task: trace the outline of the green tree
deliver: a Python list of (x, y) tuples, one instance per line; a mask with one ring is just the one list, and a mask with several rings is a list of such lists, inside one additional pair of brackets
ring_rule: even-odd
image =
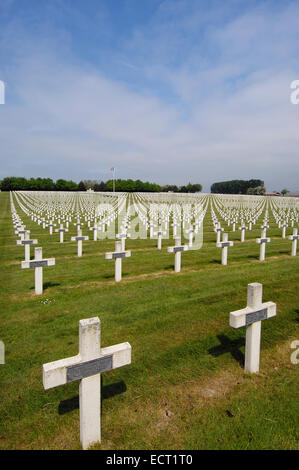
[(78, 191), (86, 191), (87, 188), (86, 187), (85, 183), (82, 181), (80, 181), (78, 185)]

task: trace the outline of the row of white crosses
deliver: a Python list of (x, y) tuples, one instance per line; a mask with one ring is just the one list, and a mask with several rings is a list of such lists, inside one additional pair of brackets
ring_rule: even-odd
[[(222, 264), (226, 266), (227, 262), (228, 247), (233, 246), (233, 242), (228, 241), (228, 235), (224, 234), (221, 242), (221, 234), (224, 230), (219, 222), (212, 205), (211, 210), (217, 236), (216, 246), (222, 248)], [(123, 231), (115, 237), (121, 238), (121, 249), (117, 248), (115, 254), (108, 253), (105, 259), (128, 257), (131, 255), (125, 253), (125, 239), (130, 236), (127, 231), (130, 226), (130, 216), (127, 214), (123, 222)], [(266, 213), (264, 221), (263, 229), (261, 238), (256, 239), (256, 242), (260, 244), (260, 259), (262, 262), (265, 258), (265, 244), (270, 242), (270, 239), (266, 237), (266, 229), (269, 227), (268, 222), (268, 209), (266, 209)], [(170, 206), (157, 204), (159, 205), (151, 207), (152, 215), (158, 223), (160, 215), (163, 210), (164, 224), (168, 228), (169, 220)], [(82, 242), (89, 239), (87, 236), (83, 236), (81, 229), (82, 224), (77, 214), (77, 222), (74, 224), (77, 228), (78, 232), (77, 236), (71, 238), (72, 241), (76, 241), (78, 245), (77, 252), (78, 256), (82, 257)], [(165, 233), (160, 224), (158, 232), (154, 232), (154, 224), (150, 222), (150, 236), (158, 235), (158, 249), (162, 249), (162, 237)], [(195, 228), (191, 227), (187, 232), (189, 235), (189, 248), (192, 247), (193, 234), (197, 231), (199, 223), (198, 219)], [(121, 279), (121, 261), (116, 261), (115, 276), (118, 283)], [(25, 261), (28, 261), (28, 247), (25, 246), (36, 242), (35, 240), (31, 241), (27, 233), (23, 238), (27, 237), (24, 243), (26, 252)], [(296, 254), (297, 240), (296, 230), (295, 228), (292, 238), (292, 255)], [(176, 239), (177, 227), (177, 220), (181, 217), (173, 215), (173, 235)], [(60, 233), (60, 242), (63, 243), (63, 235), (68, 229), (64, 228), (60, 223), (60, 228), (55, 230)], [(191, 216), (188, 211), (188, 206), (182, 223), (188, 222), (190, 225)], [(254, 217), (252, 211), (245, 214), (247, 217), (251, 216), (252, 221), (256, 224), (257, 213)], [(241, 224), (241, 233), (244, 233), (247, 227)], [(97, 231), (97, 227), (93, 227), (95, 235)], [(258, 212), (261, 212), (262, 208), (260, 205)], [(89, 221), (88, 214), (84, 218)], [(23, 235), (21, 229), (19, 234)], [(245, 238), (243, 234), (241, 240)], [(21, 244), (22, 240), (17, 242)], [(219, 207), (219, 211), (223, 212)], [(241, 211), (242, 217), (244, 213)]]
[[(82, 196), (70, 207), (64, 208), (63, 199), (59, 198), (60, 204), (56, 203), (53, 207), (52, 195), (46, 204), (41, 203), (42, 197), (48, 197), (49, 192), (43, 193), (36, 192), (31, 195), (27, 193), (17, 192), (15, 195), (22, 210), (35, 222), (42, 224), (42, 228), (49, 227), (50, 236), (53, 234), (53, 227), (57, 226), (54, 220), (58, 222), (59, 229), (55, 229), (55, 232), (59, 232), (60, 236), (60, 243), (64, 242), (64, 233), (68, 231), (69, 225), (75, 212), (77, 212), (75, 227), (76, 225), (79, 230), (83, 224), (80, 219), (82, 215), (89, 229), (94, 231), (93, 239), (96, 241), (98, 232), (103, 229), (106, 221), (108, 226), (114, 216), (114, 210), (118, 203), (111, 209), (111, 204), (108, 211), (99, 209), (98, 201), (107, 198), (106, 194), (95, 201), (92, 207), (86, 207), (85, 203), (89, 198), (86, 199)], [(109, 221), (104, 220), (105, 214), (110, 211)], [(36, 205), (33, 204), (35, 196), (37, 198)], [(90, 225), (92, 220), (94, 220), (93, 228)], [(62, 193), (64, 197), (69, 197), (66, 193)], [(73, 195), (74, 202), (78, 195)], [(102, 206), (107, 206), (107, 204), (102, 204)], [(125, 200), (124, 196), (121, 201)], [(114, 200), (117, 200), (114, 195)], [(54, 214), (57, 210), (57, 215)], [(65, 223), (65, 228), (62, 224)], [(80, 211), (82, 212), (80, 217)]]
[(42, 247), (36, 247), (34, 251), (35, 255), (33, 260), (30, 260), (30, 248), (31, 244), (37, 244), (37, 239), (29, 239), (30, 231), (26, 230), (15, 210), (14, 203), (11, 197), (11, 206), (13, 222), (16, 229), (15, 233), (21, 237), (21, 239), (16, 241), (17, 245), (23, 245), (25, 248), (25, 260), (21, 262), (21, 269), (25, 269), (34, 268), (35, 288), (35, 295), (41, 295), (43, 292), (43, 268), (49, 266), (55, 265), (55, 258), (42, 258)]
[[(222, 248), (222, 264), (227, 264), (227, 246), (233, 246), (233, 243), (228, 241), (227, 235), (225, 235), (222, 242), (220, 242), (221, 234), (223, 230), (212, 205), (211, 208), (212, 219), (214, 224), (214, 229), (217, 234), (216, 246)], [(256, 239), (256, 243), (260, 244), (260, 261), (265, 261), (266, 243), (268, 243), (272, 240), (266, 236), (266, 231), (269, 227), (268, 223), (269, 217), (269, 211), (268, 206), (266, 206), (263, 224), (261, 227), (262, 231), (261, 237)], [(297, 228), (293, 228), (293, 235), (289, 236), (289, 239), (293, 241), (292, 246), (291, 255), (296, 257), (297, 241), (297, 237), (298, 233)], [(252, 227), (252, 223), (256, 224), (256, 218), (260, 215), (264, 208), (264, 205), (260, 205), (255, 215), (251, 214), (249, 221), (249, 231)], [(216, 199), (216, 208), (224, 219), (228, 221), (228, 227), (230, 223), (230, 218), (220, 205), (219, 200)], [(243, 220), (240, 227), (241, 233), (241, 242), (245, 240), (245, 231), (247, 228)], [(286, 238), (286, 231), (287, 223), (280, 224), (283, 228), (282, 237)], [(292, 219), (292, 225), (294, 227), (295, 217), (293, 214)], [(233, 219), (234, 226), (232, 231), (235, 231), (235, 225), (236, 219)], [(247, 220), (248, 218), (248, 212), (247, 214)], [(235, 217), (236, 213), (234, 213)]]

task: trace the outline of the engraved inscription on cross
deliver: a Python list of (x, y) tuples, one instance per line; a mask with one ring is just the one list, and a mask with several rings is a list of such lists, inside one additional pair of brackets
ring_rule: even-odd
[(101, 348), (100, 341), (100, 321), (98, 317), (79, 320), (79, 355), (49, 363), (43, 365), (43, 385), (46, 390), (78, 380), (80, 380), (79, 393), (80, 423), (80, 439), (83, 449), (85, 449), (94, 444), (101, 441), (101, 373), (108, 371), (127, 365), (131, 363), (131, 345), (127, 342), (104, 348)]

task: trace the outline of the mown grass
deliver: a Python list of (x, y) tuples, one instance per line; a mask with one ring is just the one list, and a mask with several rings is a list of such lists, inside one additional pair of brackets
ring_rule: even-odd
[[(235, 246), (229, 249), (228, 266), (220, 266), (221, 250), (217, 249), (209, 210), (204, 223), (204, 246), (198, 251), (190, 251), (182, 254), (182, 273), (173, 273), (173, 257), (165, 249), (169, 242), (163, 241), (163, 251), (156, 250), (156, 240), (129, 240), (125, 246), (132, 251), (132, 257), (123, 261), (123, 281), (115, 285), (113, 261), (104, 260), (104, 252), (113, 250), (114, 242), (110, 240), (93, 241), (89, 231), (90, 241), (83, 243), (83, 258), (76, 258), (76, 244), (69, 241), (75, 230), (72, 226), (63, 245), (59, 244), (57, 234), (50, 235), (22, 213), (16, 204), (18, 212), (43, 250), (44, 257), (56, 257), (56, 266), (44, 269), (44, 295), (35, 297), (33, 270), (20, 270), (20, 263), (24, 256), (23, 247), (16, 246), (9, 205), (9, 194), (0, 195), (1, 299), (0, 339), (5, 343), (6, 363), (0, 367), (0, 449), (79, 449), (78, 382), (46, 391), (42, 389), (41, 364), (78, 354), (78, 320), (99, 315), (102, 328), (102, 347), (129, 340), (132, 347), (132, 365), (102, 375), (102, 443), (95, 448), (115, 449), (298, 449), (296, 426), (298, 414), (298, 367), (290, 362), (292, 339), (298, 339), (298, 258), (290, 257), (291, 241), (281, 238), (281, 231), (272, 222), (267, 234), (273, 240), (267, 245), (266, 262), (259, 263), (259, 246), (254, 241), (260, 234), (259, 225), (246, 234), (246, 242), (240, 243), (240, 232), (230, 233), (229, 239), (235, 240)], [(229, 312), (246, 306), (247, 284), (251, 282), (261, 282), (263, 286), (263, 300), (277, 302), (277, 317), (264, 322), (262, 326), (261, 369), (255, 376), (243, 372), (245, 329), (235, 330), (229, 327)]]

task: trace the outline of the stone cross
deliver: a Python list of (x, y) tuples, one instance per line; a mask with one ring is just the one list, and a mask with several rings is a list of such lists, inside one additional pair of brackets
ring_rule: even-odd
[(77, 222), (73, 225), (77, 227), (78, 236), (80, 231), (81, 231), (80, 227), (84, 225), (82, 222), (81, 224), (79, 219), (77, 219)]
[(82, 256), (82, 242), (90, 239), (89, 238), (88, 236), (82, 236), (82, 231), (79, 227), (78, 229), (78, 235), (73, 237), (71, 237), (71, 241), (77, 241), (77, 256), (80, 257)]
[(35, 294), (40, 296), (43, 292), (43, 267), (51, 266), (55, 265), (55, 258), (51, 258), (45, 259), (42, 258), (42, 247), (38, 247), (34, 249), (35, 256), (34, 260), (24, 261), (21, 262), (21, 269), (35, 268)]
[(149, 224), (150, 232), (150, 238), (153, 238), (154, 224), (151, 220)]
[(266, 232), (269, 227), (270, 226), (266, 223), (265, 222), (262, 226), (261, 224), (261, 229), (265, 231), (265, 235), (266, 237)]
[(100, 339), (101, 331), (99, 317), (79, 320), (79, 355), (48, 363), (43, 365), (43, 385), (45, 390), (75, 381), (80, 379), (79, 393), (80, 433), (80, 439), (83, 449), (85, 449), (94, 444), (101, 441), (101, 373), (109, 371), (127, 365), (131, 364), (131, 345), (126, 342), (101, 349)]
[(181, 270), (181, 253), (188, 250), (188, 246), (186, 245), (181, 245), (181, 239), (180, 237), (176, 237), (175, 240), (175, 246), (173, 247), (168, 247), (167, 250), (170, 253), (175, 253), (175, 268), (174, 266), (175, 272), (180, 272)]
[(94, 226), (89, 229), (93, 231), (93, 240), (96, 241), (97, 241), (98, 230), (98, 226), (96, 221), (94, 222)]
[(218, 222), (216, 226), (215, 231), (217, 235), (216, 243), (220, 242), (221, 236), (221, 232), (225, 230), (222, 228), (221, 227), (220, 222)]
[(265, 260), (266, 244), (267, 243), (271, 242), (271, 239), (266, 237), (266, 229), (265, 227), (262, 231), (261, 238), (257, 238), (256, 241), (256, 243), (260, 244), (260, 261), (264, 261)]
[[(189, 247), (191, 248), (193, 244), (193, 236), (195, 232), (196, 231), (192, 228), (188, 230), (189, 236)], [(218, 232), (217, 233), (218, 235)]]
[(285, 221), (282, 225), (282, 238), (286, 238), (286, 229), (288, 226), (288, 225)]
[(19, 237), (20, 235), (21, 240), (23, 240), (26, 233), (27, 232), (29, 232), (30, 235), (30, 231), (26, 230), (25, 227), (26, 226), (21, 226), (21, 227), (16, 230), (15, 231), (15, 235), (16, 233)]
[(36, 239), (29, 239), (30, 232), (28, 230), (25, 234), (25, 235), (24, 239), (18, 240), (17, 240), (16, 244), (19, 245), (24, 245), (25, 249), (25, 261), (29, 261), (30, 259), (30, 245), (33, 244), (37, 244), (38, 240)]
[(223, 240), (221, 243), (220, 241), (216, 243), (216, 246), (222, 248), (222, 265), (227, 265), (227, 259), (228, 251), (228, 247), (232, 246), (235, 244), (231, 241), (228, 241), (228, 235), (227, 233), (223, 233)]
[(171, 225), (173, 228), (173, 237), (174, 239), (177, 235), (177, 228), (181, 225), (177, 223), (176, 223), (175, 219)]
[(116, 282), (120, 282), (122, 277), (122, 258), (126, 258), (131, 256), (131, 251), (122, 251), (121, 245), (121, 241), (116, 241), (115, 244), (115, 252), (109, 252), (105, 254), (105, 259), (114, 259), (115, 261), (115, 280)]
[(252, 226), (253, 220), (251, 219), (248, 221), (249, 225), (249, 230), (251, 231), (252, 230)]
[(292, 245), (291, 256), (296, 256), (297, 247), (298, 235), (298, 229), (296, 228), (293, 229), (293, 234), (288, 237), (291, 241), (292, 239)]
[(49, 230), (49, 234), (52, 235), (53, 231), (53, 227), (57, 224), (54, 224), (52, 218), (51, 220), (48, 224)]
[(55, 229), (55, 232), (59, 232), (60, 242), (61, 243), (65, 242), (64, 241), (64, 232), (68, 232), (68, 229), (67, 228), (63, 228), (63, 224), (60, 224), (60, 228), (59, 229)]
[(116, 238), (120, 239), (121, 243), (121, 251), (125, 251), (125, 242), (127, 238), (130, 238), (130, 235), (129, 234), (124, 232), (124, 233), (117, 234), (116, 237)]
[(241, 230), (241, 242), (244, 242), (245, 240), (245, 231), (249, 228), (244, 225), (240, 225), (242, 226), (238, 228)]
[(262, 284), (258, 283), (248, 284), (247, 299), (247, 307), (243, 309), (236, 311), (230, 313), (230, 326), (234, 328), (238, 328), (246, 326), (245, 366), (245, 371), (248, 372), (255, 373), (259, 371), (260, 353), (261, 329), (261, 321), (272, 317), (276, 315), (276, 304), (272, 302), (268, 302), (262, 303)]
[(159, 227), (157, 232), (154, 232), (154, 235), (157, 235), (157, 247), (160, 251), (162, 248), (162, 237), (165, 233), (164, 231), (163, 233), (161, 226)]

